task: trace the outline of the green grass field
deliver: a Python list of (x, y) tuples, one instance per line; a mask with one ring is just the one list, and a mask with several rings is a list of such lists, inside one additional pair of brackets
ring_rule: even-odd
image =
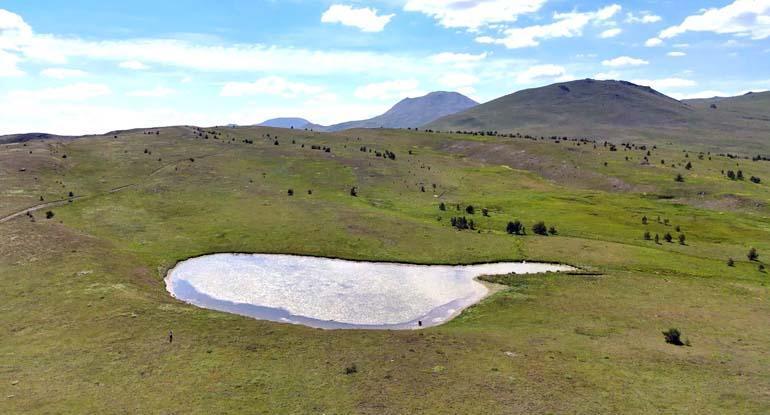
[[(0, 146), (0, 218), (47, 201), (65, 201), (0, 224), (0, 413), (99, 413), (428, 414), (635, 413), (764, 414), (770, 412), (770, 326), (769, 275), (758, 268), (770, 255), (770, 162), (728, 158), (693, 147), (662, 145), (644, 150), (572, 142), (390, 130), (356, 130), (335, 134), (260, 128), (197, 129), (176, 127), (62, 141), (42, 141)], [(415, 332), (327, 331), (272, 323), (196, 308), (170, 298), (163, 283), (164, 272), (181, 259), (212, 252), (285, 253), (423, 263), (464, 263), (522, 259), (560, 262), (578, 266), (599, 275), (544, 275), (500, 278), (507, 287), (445, 325)], [(452, 216), (465, 216), (465, 206), (474, 205), (477, 231), (457, 231), (449, 225)], [(692, 346), (678, 347), (665, 343), (662, 331), (677, 327)], [(556, 236), (534, 236), (528, 227), (540, 220), (559, 229)], [(527, 224), (528, 236), (508, 236), (504, 226), (515, 218)], [(729, 180), (721, 171), (742, 170), (746, 180)], [(386, 150), (396, 153), (395, 161), (375, 156)], [(660, 244), (643, 239), (644, 233), (659, 234)], [(754, 246), (760, 261), (748, 261), (747, 252)], [(172, 346), (165, 339), (170, 328), (176, 336)], [(344, 374), (355, 363), (358, 373)], [(332, 147), (328, 153), (311, 146)]]

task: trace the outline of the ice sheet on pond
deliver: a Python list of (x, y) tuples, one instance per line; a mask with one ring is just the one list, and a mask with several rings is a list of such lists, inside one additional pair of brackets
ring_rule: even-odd
[(568, 266), (551, 264), (511, 262), (461, 266), (421, 265), (348, 261), (336, 259), (268, 254), (215, 254), (190, 259), (179, 263), (167, 276), (166, 283), (170, 293), (181, 300), (206, 308), (250, 316), (255, 318), (294, 323), (323, 328), (381, 328), (404, 329), (417, 327), (417, 321), (422, 321), (424, 327), (439, 324), (451, 318), (463, 309), (481, 300), (487, 293), (487, 287), (474, 279), (481, 275), (507, 274), (514, 272), (519, 274), (571, 270)]

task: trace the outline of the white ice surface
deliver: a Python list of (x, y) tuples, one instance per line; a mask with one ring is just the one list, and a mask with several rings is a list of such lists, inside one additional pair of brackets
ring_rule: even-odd
[[(218, 300), (286, 310), (292, 315), (358, 325), (383, 325), (410, 322), (427, 315), (432, 310), (452, 302), (462, 309), (482, 299), (487, 293), (486, 287), (473, 279), (477, 276), (514, 273), (519, 274), (571, 270), (569, 266), (534, 263), (500, 263), (464, 266), (434, 266), (346, 261), (334, 259), (264, 254), (215, 254), (182, 261), (167, 276), (167, 288), (174, 295), (174, 283), (180, 281), (188, 282), (197, 291)], [(434, 319), (433, 324), (450, 318), (455, 309), (448, 309), (446, 317)]]

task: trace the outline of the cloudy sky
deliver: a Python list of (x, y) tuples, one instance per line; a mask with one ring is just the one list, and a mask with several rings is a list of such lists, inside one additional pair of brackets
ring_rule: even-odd
[(253, 124), (277, 116), (299, 116), (325, 124), (378, 115), (400, 99), (438, 90), (456, 90), (482, 102), (525, 88), (579, 78), (624, 79), (650, 86), (678, 98), (726, 95), (770, 89), (770, 0), (582, 0), (358, 0), (168, 1), (107, 2), (99, 0), (5, 0), (0, 3), (0, 134), (37, 131), (65, 134), (97, 133), (115, 129), (176, 124), (217, 125), (230, 123)]

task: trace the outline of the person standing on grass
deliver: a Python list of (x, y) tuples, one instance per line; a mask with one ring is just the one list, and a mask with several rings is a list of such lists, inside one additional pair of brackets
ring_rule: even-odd
[(169, 343), (173, 343), (173, 331), (171, 330), (170, 329), (168, 337), (169, 341)]

